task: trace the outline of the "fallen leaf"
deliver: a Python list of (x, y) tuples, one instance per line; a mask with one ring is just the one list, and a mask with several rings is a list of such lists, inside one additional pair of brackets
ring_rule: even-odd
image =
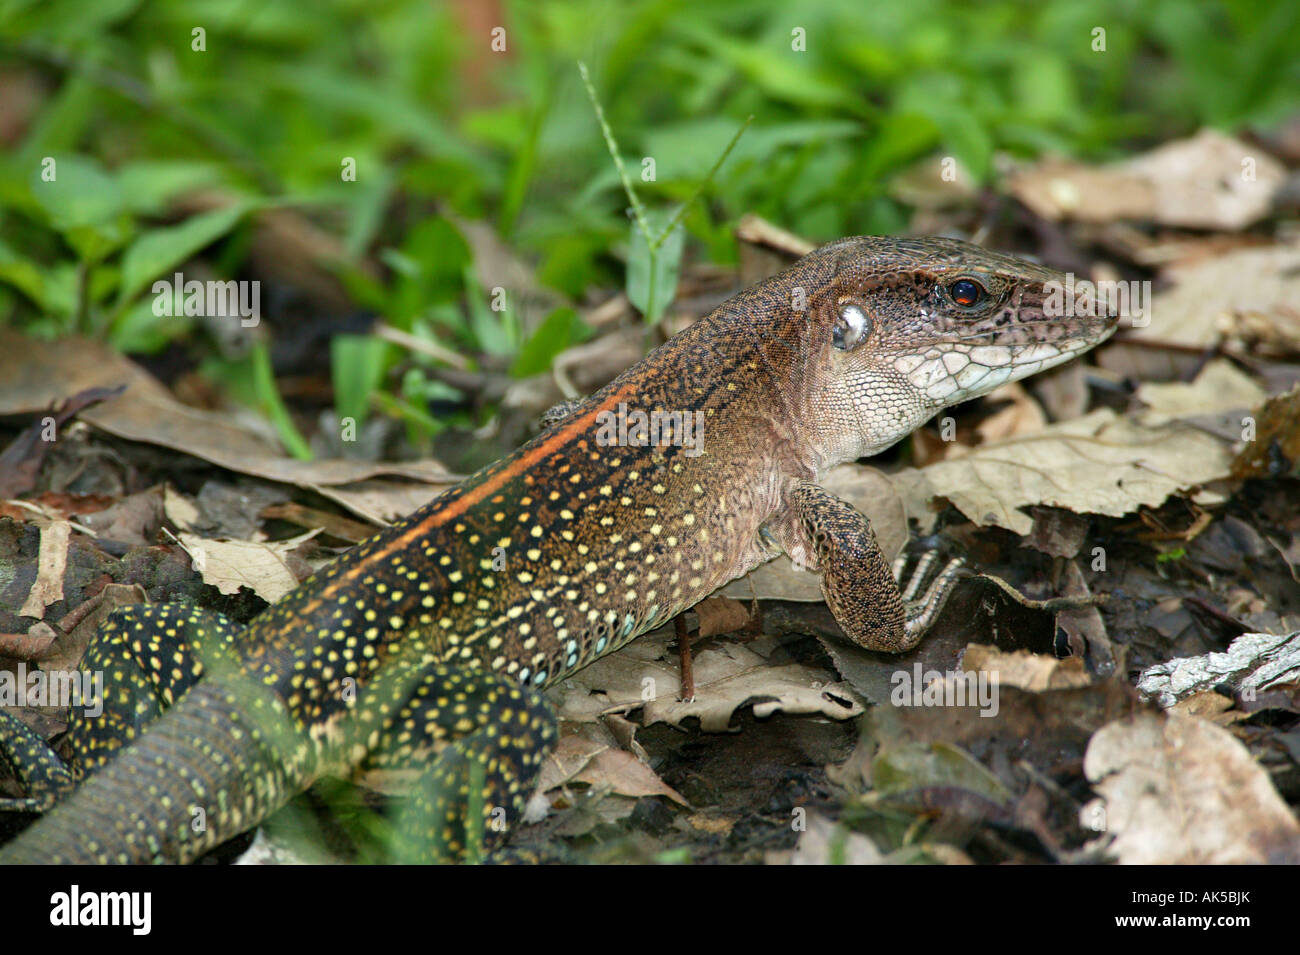
[(1080, 657), (1056, 658), (1023, 650), (1008, 653), (991, 646), (972, 644), (967, 648), (962, 661), (963, 669), (969, 672), (996, 674), (999, 686), (1013, 686), (1033, 692), (1088, 686), (1093, 681)]
[(698, 637), (702, 638), (714, 635), (732, 633), (745, 629), (751, 623), (751, 617), (748, 607), (740, 601), (724, 597), (712, 597), (702, 601), (693, 608), (699, 619)]
[(1270, 213), (1274, 195), (1286, 180), (1286, 168), (1262, 149), (1207, 128), (1187, 139), (1167, 143), (1134, 158), (1102, 166), (1091, 166), (1067, 160), (1049, 159), (1014, 173), (1009, 184), (1010, 192), (1042, 217), (1055, 222), (1064, 219), (1102, 223), (1117, 220), (1139, 220), (1180, 227), (1239, 231)]
[(320, 530), (313, 530), (295, 538), (269, 543), (207, 539), (183, 532), (179, 538), (205, 583), (215, 586), (222, 594), (235, 594), (242, 587), (247, 587), (269, 603), (274, 603), (298, 585), (299, 581), (285, 560), (288, 553), (318, 534)]
[(7, 385), (0, 395), (0, 414), (32, 414), (50, 406), (70, 393), (98, 386), (127, 386), (120, 396), (80, 412), (79, 419), (120, 438), (170, 448), (236, 472), (311, 489), (351, 484), (384, 475), (446, 486), (460, 480), (436, 461), (380, 463), (340, 459), (301, 461), (286, 457), (273, 440), (254, 432), (229, 415), (190, 407), (175, 400), (166, 388), (144, 370), (100, 343), (70, 337), (48, 343), (28, 338), (11, 329), (0, 327), (0, 377)]
[(1152, 428), (1120, 417), (1108, 409), (1099, 409), (1082, 418), (1053, 425), (1037, 434), (976, 448), (960, 457), (931, 465), (922, 470), (906, 469), (894, 476), (894, 482), (908, 502), (910, 513), (925, 513), (925, 504), (934, 497), (944, 497), (979, 526), (997, 525), (1024, 536), (1032, 530), (1033, 520), (1021, 509), (1033, 505), (1050, 505), (1081, 513), (1124, 516), (1143, 506), (1156, 507), (1175, 493), (1224, 478), (1228, 472), (1232, 451), (1224, 440), (1175, 422)]
[(766, 637), (743, 644), (716, 638), (694, 656), (696, 698), (689, 702), (679, 702), (680, 684), (676, 653), (668, 648), (675, 635), (669, 630), (659, 630), (638, 639), (616, 654), (603, 657), (565, 681), (559, 714), (567, 720), (592, 722), (608, 712), (627, 712), (642, 708), (642, 725), (663, 722), (676, 726), (691, 718), (698, 719), (704, 732), (727, 732), (736, 709), (750, 704), (759, 719), (780, 711), (792, 714), (817, 713), (836, 719), (848, 719), (863, 712), (862, 703), (847, 685), (837, 682), (831, 673), (800, 664), (773, 665), (764, 654), (775, 652), (780, 642)]
[(1090, 742), (1084, 762), (1085, 774), (1101, 797), (1083, 808), (1082, 817), (1092, 829), (1103, 829), (1109, 838), (1097, 842), (1124, 864), (1300, 864), (1300, 826), (1273, 786), (1268, 775), (1241, 743), (1225, 730), (1205, 720), (1171, 714), (1143, 712), (1100, 728)]

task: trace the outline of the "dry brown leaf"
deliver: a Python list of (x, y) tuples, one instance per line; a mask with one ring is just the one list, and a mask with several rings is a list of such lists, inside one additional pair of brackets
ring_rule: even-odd
[(1085, 757), (1084, 772), (1102, 799), (1084, 807), (1082, 818), (1096, 828), (1100, 819), (1110, 839), (1106, 848), (1124, 864), (1229, 864), (1300, 863), (1300, 825), (1274, 788), (1267, 773), (1232, 734), (1205, 720), (1177, 715), (1142, 712), (1104, 726), (1093, 735)]
[(190, 498), (181, 494), (168, 485), (164, 487), (163, 498), (163, 513), (172, 526), (179, 530), (190, 531), (201, 521), (201, 514), (199, 508)]
[(1155, 507), (1177, 492), (1224, 478), (1228, 472), (1232, 449), (1221, 439), (1174, 421), (1153, 429), (1119, 417), (1113, 411), (1102, 409), (1073, 421), (1058, 423), (1034, 435), (977, 448), (963, 456), (931, 465), (922, 470), (907, 469), (894, 476), (894, 482), (909, 502), (909, 513), (924, 514), (928, 500), (943, 496), (977, 524), (1001, 526), (1023, 536), (1030, 532), (1034, 521), (1021, 509), (1033, 505), (1048, 505), (1082, 513), (1123, 516), (1143, 505)]
[[(1273, 336), (1284, 334), (1292, 349), (1300, 344), (1300, 244), (1294, 243), (1236, 250), (1222, 256), (1174, 265), (1161, 274), (1169, 286), (1154, 296), (1150, 306), (1150, 323), (1127, 333), (1130, 337), (1197, 347), (1208, 347), (1221, 339), (1252, 335), (1256, 326), (1269, 330)], [(1107, 366), (1105, 349), (1098, 354), (1099, 364)]]
[(90, 387), (128, 385), (121, 396), (81, 412), (80, 419), (118, 437), (173, 449), (237, 472), (313, 489), (354, 483), (386, 475), (445, 486), (460, 479), (434, 460), (391, 464), (343, 459), (300, 461), (286, 457), (272, 440), (249, 429), (229, 415), (193, 408), (180, 403), (143, 369), (99, 343), (71, 337), (47, 343), (20, 336), (15, 330), (0, 327), (0, 377), (7, 385), (0, 393), (0, 414), (33, 414), (72, 394)]
[(698, 636), (701, 638), (719, 634), (728, 634), (744, 629), (750, 624), (751, 618), (748, 606), (739, 601), (724, 597), (713, 597), (700, 602), (693, 609), (699, 618)]
[(311, 489), (371, 523), (382, 526), (405, 516), (436, 498), (453, 484), (442, 482), (419, 483), (411, 481), (395, 481), (376, 478), (338, 486), (311, 485)]
[(1103, 223), (1118, 220), (1143, 220), (1171, 226), (1238, 231), (1270, 213), (1274, 195), (1286, 179), (1285, 167), (1257, 146), (1252, 146), (1207, 128), (1188, 139), (1167, 143), (1141, 156), (1103, 166), (1091, 166), (1067, 160), (1049, 159), (1014, 174), (1009, 184), (1010, 192), (1041, 216), (1054, 222), (1063, 219)]
[(1232, 476), (1239, 479), (1247, 477), (1275, 477), (1286, 468), (1286, 462), (1290, 462), (1290, 473), (1294, 475), (1300, 468), (1300, 383), (1285, 392), (1269, 399), (1253, 418), (1256, 423), (1254, 439), (1247, 442), (1232, 465)]
[(982, 443), (986, 443), (1041, 431), (1047, 424), (1047, 418), (1041, 407), (1017, 381), (1002, 386), (990, 393), (986, 400), (991, 403), (1009, 402), (1008, 406), (990, 415), (978, 424), (975, 430)]
[(1267, 396), (1266, 392), (1248, 375), (1226, 359), (1217, 359), (1206, 364), (1193, 382), (1145, 383), (1138, 387), (1136, 397), (1147, 407), (1137, 418), (1143, 425), (1154, 426), (1196, 415), (1253, 409), (1263, 402)]
[(242, 587), (247, 587), (269, 603), (274, 603), (298, 585), (299, 581), (287, 563), (286, 555), (317, 534), (320, 530), (314, 530), (284, 541), (266, 543), (246, 541), (228, 541), (209, 539), (186, 533), (178, 535), (182, 545), (193, 560), (205, 583), (216, 586), (222, 594), (235, 594)]
[(1093, 682), (1079, 657), (1056, 658), (1023, 650), (1007, 653), (993, 646), (971, 644), (966, 650), (961, 664), (966, 672), (996, 673), (998, 685), (1013, 686), (1033, 692), (1088, 686)]
[(714, 639), (694, 656), (696, 698), (690, 702), (679, 702), (680, 684), (676, 653), (668, 649), (674, 634), (662, 629), (638, 639), (619, 652), (600, 659), (563, 682), (565, 691), (559, 707), (561, 717), (577, 722), (592, 722), (608, 712), (628, 712), (642, 707), (642, 725), (658, 722), (680, 725), (688, 718), (696, 718), (705, 732), (726, 732), (737, 709), (750, 704), (760, 719), (780, 710), (792, 714), (819, 713), (839, 720), (859, 715), (864, 708), (852, 690), (825, 671), (798, 664), (774, 665), (767, 658), (780, 644), (766, 636), (742, 645), (725, 639)]
[(626, 751), (613, 748), (605, 748), (595, 754), (579, 772), (573, 776), (573, 781), (583, 783), (627, 797), (664, 796), (686, 808), (691, 806), (682, 795), (662, 781), (649, 766)]

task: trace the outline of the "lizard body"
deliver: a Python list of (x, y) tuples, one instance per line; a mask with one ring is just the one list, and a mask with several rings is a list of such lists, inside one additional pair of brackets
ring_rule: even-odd
[[(3, 861), (188, 861), (257, 823), (321, 776), (412, 768), (423, 774), (432, 839), (449, 858), (462, 855), (471, 836), (466, 805), (487, 817), (499, 806), (515, 821), (555, 734), (555, 718), (539, 691), (653, 628), (782, 551), (822, 576), (827, 602), (848, 636), (865, 647), (898, 652), (916, 645), (952, 581), (945, 579), (913, 609), (906, 606), (864, 517), (817, 486), (818, 475), (838, 463), (877, 452), (900, 440), (942, 408), (1064, 361), (1103, 341), (1115, 328), (1113, 316), (1048, 315), (1049, 285), (1064, 275), (956, 240), (859, 237), (825, 245), (772, 278), (735, 296), (562, 416), (531, 442), (333, 562), (240, 631), (217, 615), (171, 604), (118, 613), (106, 626), (82, 664), (109, 674), (104, 716), (94, 721), (74, 711), (69, 733), (77, 763), (63, 768), (10, 716), (5, 744), (20, 776), (61, 796), (87, 777), (61, 804), (0, 852)], [(661, 424), (642, 444), (637, 412)]]

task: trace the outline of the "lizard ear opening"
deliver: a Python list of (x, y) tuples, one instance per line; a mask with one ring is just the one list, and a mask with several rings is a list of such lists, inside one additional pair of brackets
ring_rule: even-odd
[(851, 350), (871, 333), (871, 321), (862, 308), (854, 303), (846, 303), (840, 307), (833, 330), (833, 346), (840, 350)]

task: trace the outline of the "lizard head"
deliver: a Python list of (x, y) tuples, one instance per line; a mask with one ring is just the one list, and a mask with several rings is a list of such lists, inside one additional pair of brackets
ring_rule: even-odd
[(813, 328), (829, 355), (828, 399), (837, 405), (842, 424), (850, 403), (860, 437), (859, 454), (873, 453), (897, 441), (942, 408), (983, 395), (1002, 385), (1065, 362), (1104, 341), (1117, 327), (1119, 310), (1084, 283), (1079, 286), (1064, 273), (957, 240), (937, 237), (910, 239), (859, 237), (823, 246), (808, 258), (821, 257), (826, 280), (808, 303)]

